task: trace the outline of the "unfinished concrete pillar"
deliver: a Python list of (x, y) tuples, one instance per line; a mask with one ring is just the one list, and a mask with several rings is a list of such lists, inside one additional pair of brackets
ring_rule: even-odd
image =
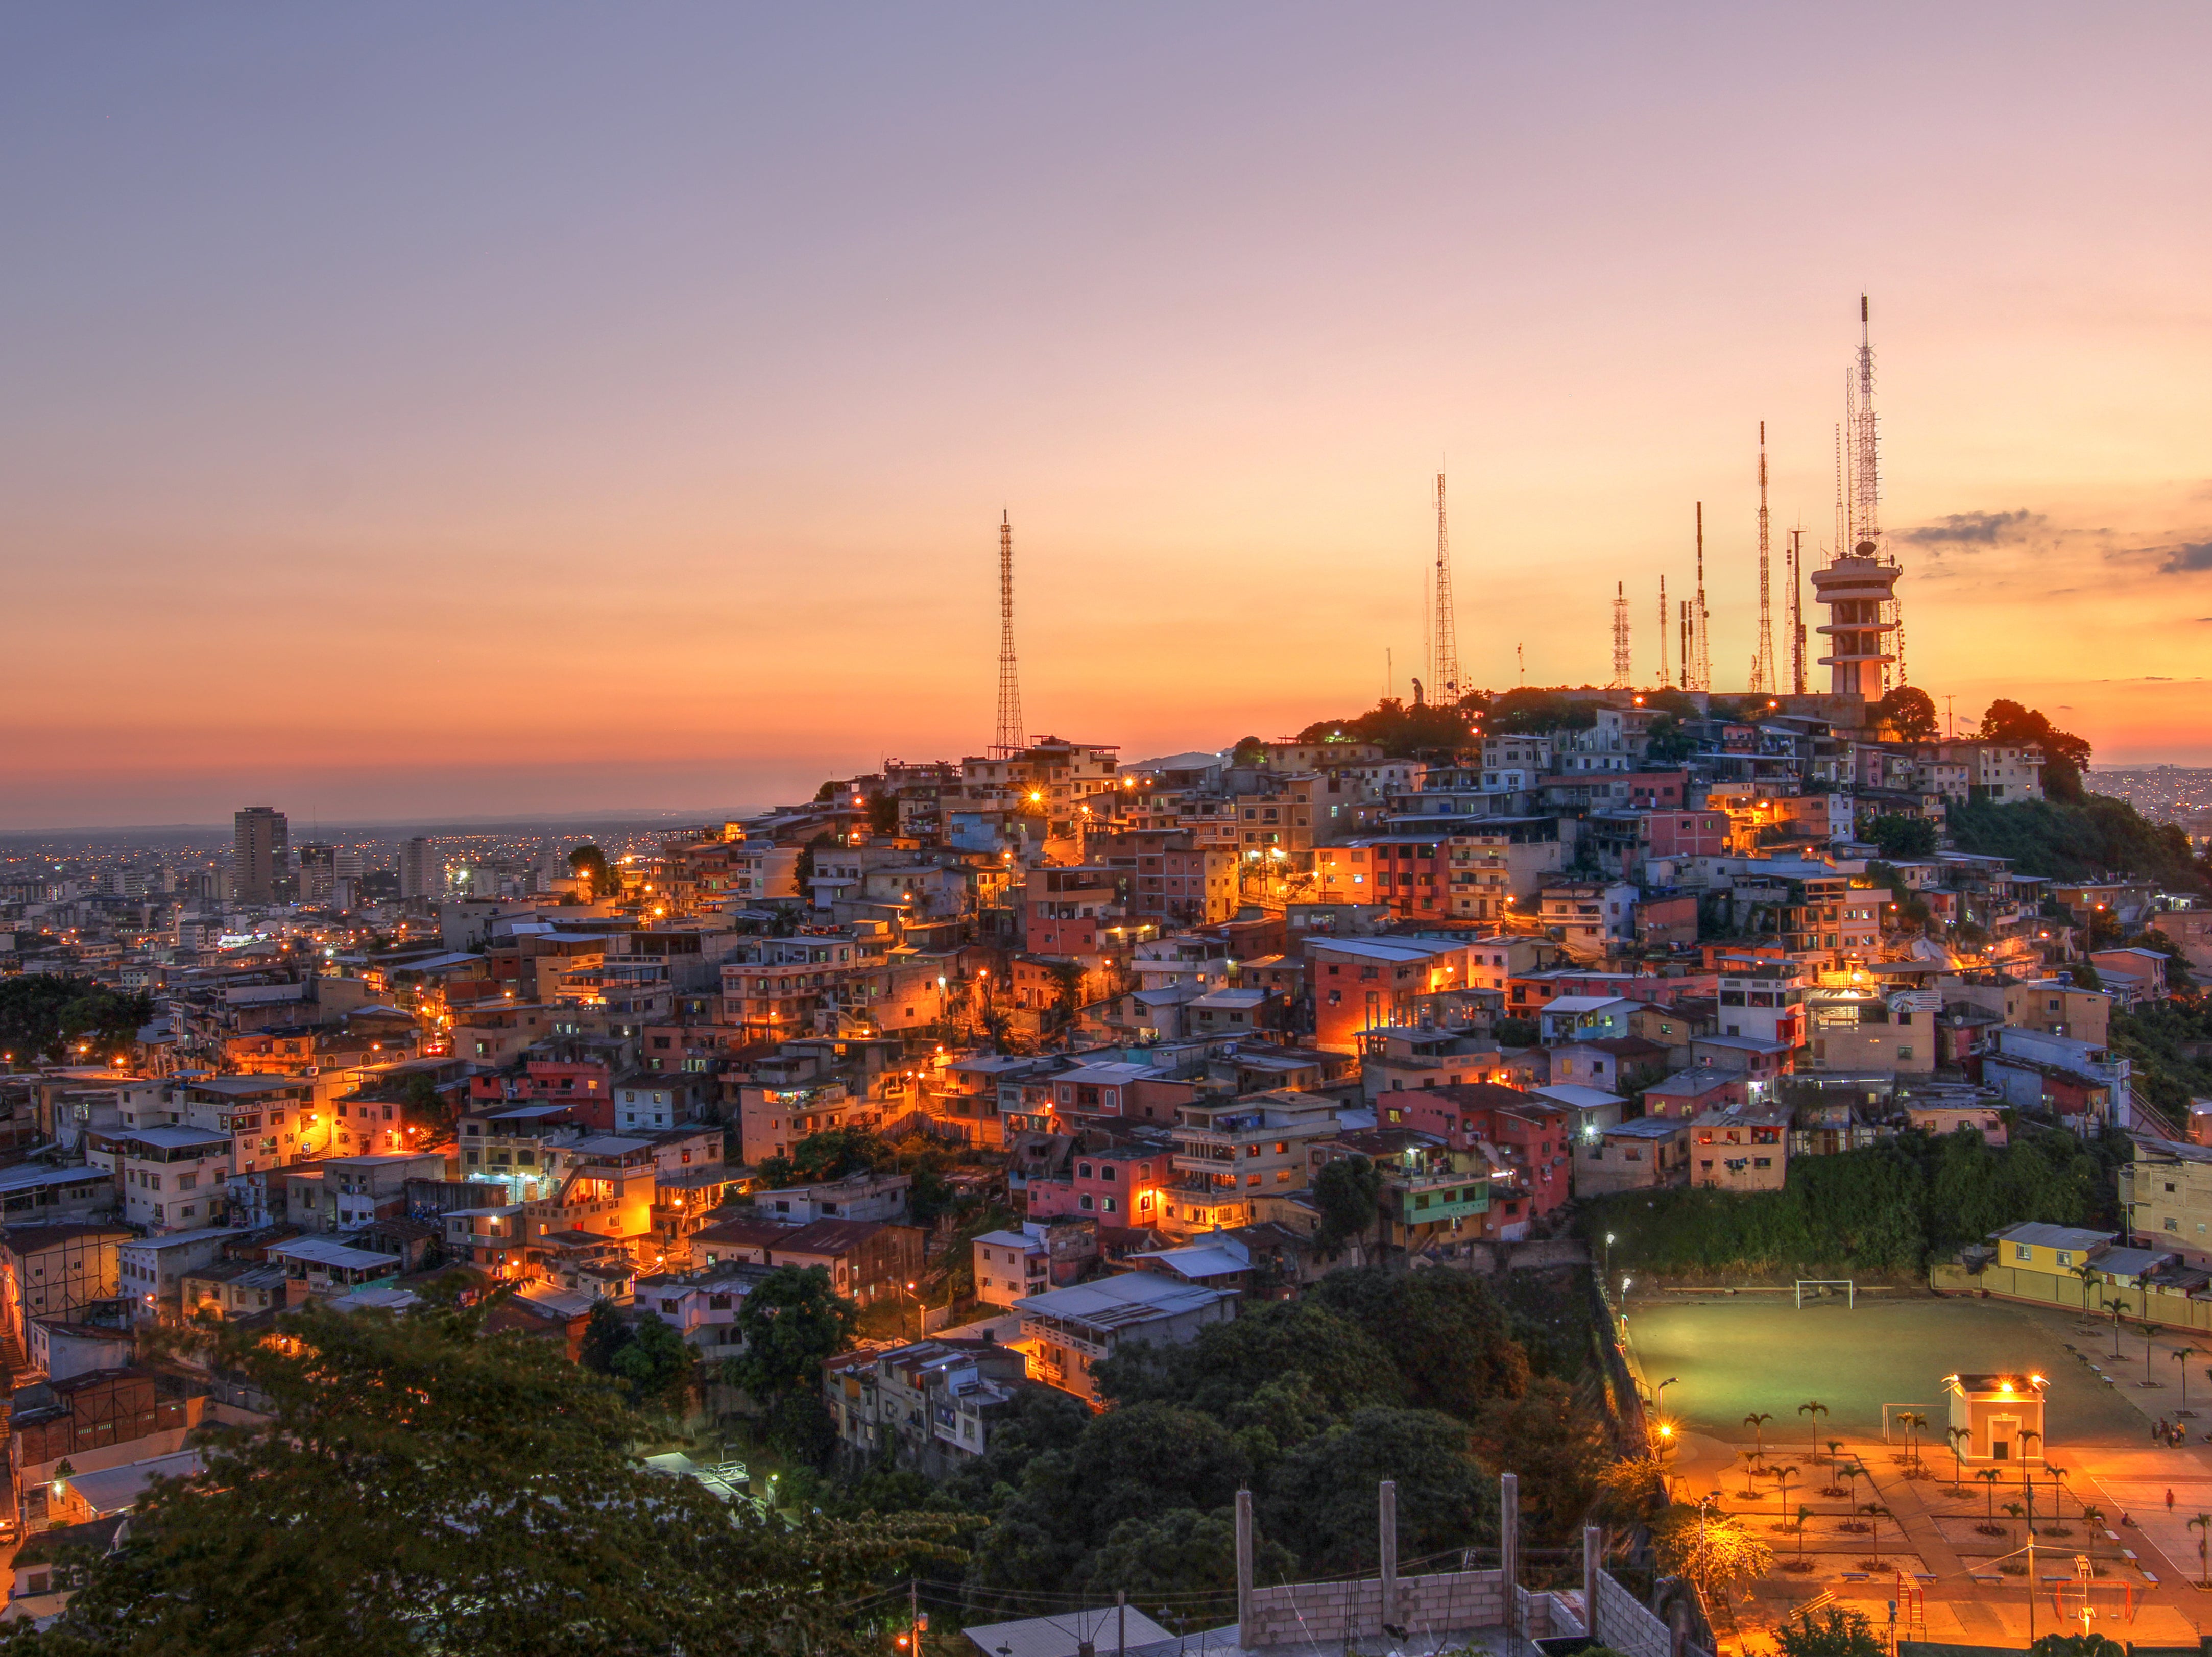
[(1397, 1583), (1398, 1532), (1395, 1507), (1395, 1481), (1384, 1479), (1378, 1485), (1378, 1499), (1381, 1621), (1385, 1629), (1399, 1626)]
[(1517, 1629), (1517, 1592), (1520, 1557), (1518, 1541), (1518, 1495), (1517, 1475), (1508, 1472), (1500, 1477), (1500, 1565), (1503, 1611), (1502, 1621), (1509, 1652)]
[(1239, 1644), (1249, 1648), (1252, 1642), (1250, 1622), (1254, 1576), (1254, 1557), (1251, 1493), (1249, 1487), (1238, 1490), (1235, 1500), (1235, 1536), (1237, 1583), (1237, 1610), (1239, 1630)]
[(1601, 1569), (1602, 1543), (1601, 1528), (1594, 1526), (1585, 1527), (1583, 1533), (1583, 1582), (1584, 1609), (1584, 1633), (1596, 1643), (1604, 1643), (1598, 1633), (1596, 1614), (1599, 1574)]

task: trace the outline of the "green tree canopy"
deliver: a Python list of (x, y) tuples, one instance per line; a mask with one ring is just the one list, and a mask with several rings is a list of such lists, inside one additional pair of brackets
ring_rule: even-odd
[(1379, 1342), (1406, 1384), (1406, 1400), (1412, 1407), (1440, 1411), (1470, 1421), (1492, 1399), (1519, 1397), (1530, 1383), (1528, 1356), (1513, 1336), (1507, 1314), (1480, 1278), (1449, 1271), (1392, 1272), (1372, 1266), (1330, 1273), (1312, 1288), (1309, 1298), (1338, 1314)]
[(131, 1053), (138, 1031), (155, 1016), (152, 999), (144, 994), (125, 994), (86, 977), (47, 974), (26, 974), (0, 980), (0, 1051), (13, 1054), (19, 1063), (38, 1059), (101, 1064)]
[(1783, 1657), (1886, 1657), (1887, 1648), (1865, 1614), (1840, 1606), (1830, 1606), (1821, 1612), (1802, 1611), (1796, 1618), (1785, 1618), (1776, 1631), (1776, 1640)]
[(568, 855), (568, 861), (573, 875), (588, 883), (591, 897), (595, 900), (619, 895), (622, 882), (600, 848), (593, 844), (586, 844), (574, 848)]
[(853, 1302), (835, 1293), (825, 1268), (785, 1266), (774, 1269), (742, 1299), (734, 1320), (747, 1350), (726, 1363), (730, 1379), (763, 1405), (793, 1390), (813, 1390), (823, 1361), (848, 1347), (859, 1310)]
[[(1218, 1593), (1223, 1603), (1207, 1607), (1213, 1616), (1233, 1615), (1237, 1579), (1234, 1509), (1226, 1507), (1207, 1514), (1189, 1508), (1171, 1509), (1155, 1517), (1127, 1519), (1114, 1527), (1091, 1561), (1085, 1577), (1102, 1598), (1118, 1589), (1127, 1592), (1132, 1605), (1142, 1606), (1170, 1595), (1196, 1610), (1191, 1596)], [(1255, 1577), (1264, 1584), (1290, 1578), (1298, 1567), (1288, 1551), (1264, 1534), (1255, 1537)]]
[(1880, 850), (1882, 859), (1891, 860), (1930, 857), (1938, 847), (1936, 824), (1925, 819), (1897, 814), (1884, 814), (1871, 819), (1866, 835)]
[(1928, 693), (1913, 685), (1895, 686), (1869, 711), (1874, 723), (1887, 727), (1904, 741), (1923, 741), (1935, 738), (1940, 729), (1936, 704)]
[(1322, 1216), (1315, 1237), (1322, 1249), (1337, 1251), (1347, 1241), (1365, 1237), (1378, 1218), (1382, 1175), (1367, 1157), (1357, 1155), (1329, 1162), (1313, 1179), (1313, 1198)]
[(2087, 740), (2053, 726), (2045, 715), (2008, 699), (1997, 699), (1990, 705), (1982, 719), (1979, 734), (1985, 740), (2001, 743), (2040, 744), (2045, 753), (2044, 783), (2046, 794), (2053, 798), (2076, 802), (2084, 797), (2082, 774), (2091, 762), (2092, 747)]
[(873, 1652), (838, 1610), (883, 1571), (947, 1555), (943, 1520), (876, 1517), (863, 1525), (768, 1520), (750, 1504), (722, 1502), (696, 1482), (652, 1474), (629, 1454), (641, 1425), (605, 1384), (566, 1361), (557, 1344), (520, 1334), (483, 1335), (480, 1311), (337, 1314), (313, 1304), (282, 1319), (283, 1344), (258, 1330), (228, 1338), (223, 1356), (268, 1398), (268, 1429), (216, 1429), (204, 1473), (149, 1488), (119, 1552), (95, 1563), (63, 1620), (42, 1634), (20, 1633), (10, 1648), (58, 1657), (137, 1657), (185, 1651), (335, 1657), (447, 1652), (556, 1657), (756, 1651), (803, 1637), (816, 1651)]
[(1296, 1552), (1306, 1569), (1334, 1573), (1370, 1567), (1377, 1556), (1376, 1486), (1384, 1478), (1396, 1481), (1400, 1548), (1405, 1557), (1416, 1557), (1496, 1536), (1495, 1502), (1491, 1484), (1472, 1456), (1468, 1429), (1449, 1417), (1427, 1411), (1365, 1408), (1290, 1454), (1277, 1472), (1265, 1510), (1266, 1527)]

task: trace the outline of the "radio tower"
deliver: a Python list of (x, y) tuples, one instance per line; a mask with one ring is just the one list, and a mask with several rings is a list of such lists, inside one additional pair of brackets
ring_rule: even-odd
[(1436, 479), (1437, 543), (1433, 621), (1433, 682), (1442, 689), (1444, 706), (1455, 706), (1462, 694), (1451, 580), (1446, 513), (1446, 476), (1440, 470)]
[(1881, 537), (1877, 511), (1880, 491), (1877, 425), (1873, 400), (1873, 361), (1870, 345), (1868, 297), (1862, 294), (1863, 341), (1857, 354), (1854, 392), (1850, 404), (1851, 445), (1850, 551), (1857, 555), (1879, 556)]
[(1759, 555), (1759, 619), (1755, 652), (1751, 670), (1750, 689), (1753, 695), (1772, 695), (1778, 689), (1770, 604), (1770, 523), (1764, 421), (1759, 423), (1758, 540)]
[(1802, 600), (1803, 561), (1802, 529), (1793, 529), (1790, 533), (1790, 545), (1787, 556), (1790, 576), (1789, 628), (1791, 645), (1791, 675), (1794, 694), (1802, 696), (1807, 693), (1806, 658), (1807, 633), (1803, 618)]
[(995, 738), (991, 752), (994, 757), (1007, 758), (1021, 752), (1025, 745), (1018, 676), (1013, 628), (1013, 574), (1010, 515), (1003, 511), (1000, 549), (1001, 616), (1002, 624), (999, 660), (999, 688)]
[(1617, 582), (1616, 598), (1613, 606), (1613, 662), (1610, 689), (1626, 689), (1630, 686), (1632, 676), (1629, 604), (1625, 596), (1625, 585)]
[(1692, 633), (1686, 647), (1685, 684), (1687, 689), (1711, 691), (1711, 681), (1708, 610), (1704, 578), (1704, 556), (1702, 527), (1702, 501), (1696, 507), (1696, 580), (1695, 597), (1691, 612)]
[(1671, 683), (1669, 670), (1668, 642), (1670, 618), (1667, 598), (1663, 572), (1659, 577), (1658, 612), (1659, 666), (1658, 682), (1661, 688), (1670, 688)]

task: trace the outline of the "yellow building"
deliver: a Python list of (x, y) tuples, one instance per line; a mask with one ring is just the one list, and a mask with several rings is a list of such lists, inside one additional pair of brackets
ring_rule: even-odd
[(1943, 1383), (1950, 1397), (1949, 1425), (1968, 1435), (1957, 1452), (1962, 1461), (1988, 1464), (2004, 1462), (2040, 1463), (2045, 1460), (2044, 1404), (2045, 1377), (2032, 1374), (1953, 1374)]

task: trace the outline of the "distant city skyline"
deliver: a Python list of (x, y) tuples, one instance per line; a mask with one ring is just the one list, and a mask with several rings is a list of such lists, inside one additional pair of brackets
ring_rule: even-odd
[(0, 562), (10, 596), (9, 713), (0, 724), (0, 829), (226, 822), (241, 803), (271, 801), (299, 826), (654, 810), (635, 801), (785, 800), (890, 758), (979, 754), (993, 736), (999, 513), (1011, 513), (1026, 723), (1139, 759), (1356, 712), (1418, 671), (1434, 473), (1449, 471), (1461, 657), (1474, 684), (1607, 683), (1615, 582), (1626, 584), (1637, 679), (1656, 677), (1656, 581), (1687, 590), (1694, 502), (1704, 502), (1717, 689), (1741, 689), (1753, 652), (1755, 443), (1767, 422), (1775, 528), (1831, 539), (1834, 438), (1863, 290), (1871, 295), (1889, 548), (1900, 557), (1910, 678), (1966, 721), (2008, 695), (2094, 741), (2100, 766), (2212, 763), (2211, 224), (2197, 207), (2212, 118), (2197, 90), (2212, 16), (2177, 6), (2091, 16), (2052, 8), (1549, 14), (1292, 7), (936, 14), (396, 7), (356, 14), (211, 6), (179, 11), (20, 10), (1, 20), (0, 203), (10, 226), (0, 333), (13, 393), (0, 408)]

